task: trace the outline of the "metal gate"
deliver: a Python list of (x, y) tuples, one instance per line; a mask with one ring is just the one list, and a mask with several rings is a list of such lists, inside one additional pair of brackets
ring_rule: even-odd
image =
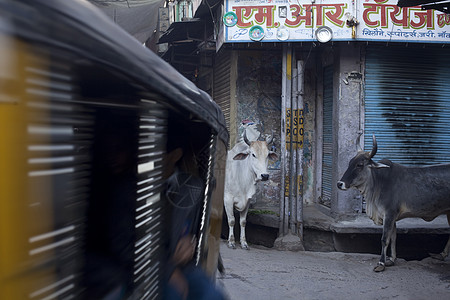
[(439, 163), (450, 162), (450, 88), (450, 53), (447, 49), (435, 48), (409, 48), (394, 46), (371, 46), (367, 48), (365, 74), (365, 150), (372, 148), (372, 134), (376, 135), (378, 146), (377, 159), (388, 158), (395, 162), (410, 165), (426, 165)]

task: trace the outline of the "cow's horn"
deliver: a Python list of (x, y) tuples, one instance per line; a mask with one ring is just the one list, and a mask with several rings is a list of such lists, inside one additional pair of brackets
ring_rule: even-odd
[(274, 138), (274, 132), (272, 129), (272, 133), (271, 136), (269, 140), (268, 141), (266, 137), (267, 146), (268, 145), (269, 145), (273, 142)]
[(373, 133), (373, 147), (369, 155), (369, 159), (370, 158), (374, 157), (377, 152), (377, 143), (375, 135)]
[(243, 138), (245, 143), (250, 146), (250, 142), (247, 137), (246, 134), (246, 129), (244, 129), (244, 131)]
[(361, 148), (360, 142), (362, 134), (362, 131), (361, 131), (357, 133), (359, 134), (358, 135), (356, 140), (357, 152), (363, 151), (362, 146)]

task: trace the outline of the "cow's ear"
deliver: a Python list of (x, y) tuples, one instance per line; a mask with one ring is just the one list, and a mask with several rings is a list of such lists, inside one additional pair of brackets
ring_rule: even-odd
[(372, 162), (372, 163), (368, 165), (370, 166), (368, 167), (377, 169), (382, 168), (390, 168), (390, 166), (382, 163)]
[(278, 159), (278, 157), (276, 153), (271, 151), (270, 151), (268, 156), (270, 160), (274, 161)]
[(243, 152), (239, 153), (233, 157), (233, 160), (243, 160), (250, 154), (246, 153), (241, 153)]

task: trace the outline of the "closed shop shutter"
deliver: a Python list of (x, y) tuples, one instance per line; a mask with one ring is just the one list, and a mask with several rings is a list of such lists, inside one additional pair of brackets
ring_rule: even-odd
[(222, 50), (216, 57), (215, 61), (215, 65), (213, 75), (213, 97), (214, 101), (218, 104), (222, 111), (224, 115), (226, 121), (226, 125), (229, 130), (230, 126), (230, 89), (231, 67), (231, 51)]
[(323, 97), (323, 148), (322, 171), (322, 193), (321, 202), (323, 205), (330, 206), (332, 185), (332, 147), (333, 143), (332, 134), (332, 122), (333, 100), (333, 66), (324, 67), (323, 74), (323, 82), (324, 86)]
[(377, 160), (387, 158), (395, 162), (410, 165), (426, 165), (439, 163), (450, 162), (450, 88), (450, 52), (446, 49), (428, 46), (419, 48), (392, 46), (373, 46), (367, 48), (365, 71), (365, 138), (364, 144), (366, 152), (372, 148), (372, 134), (375, 134), (378, 144)]

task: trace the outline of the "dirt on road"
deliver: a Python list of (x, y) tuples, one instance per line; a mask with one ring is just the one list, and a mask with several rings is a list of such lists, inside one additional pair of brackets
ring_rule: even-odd
[(379, 260), (379, 255), (332, 252), (300, 252), (280, 251), (260, 246), (254, 246), (249, 250), (229, 249), (224, 241), (221, 246), (221, 253), (226, 272), (224, 276), (218, 275), (217, 281), (224, 289), (230, 300), (248, 300), (297, 299), (307, 300), (338, 299), (368, 299), (431, 300), (450, 299), (450, 258), (443, 262), (428, 258), (418, 261), (406, 261), (398, 258), (395, 266), (387, 268), (384, 272), (377, 273), (372, 270)]

